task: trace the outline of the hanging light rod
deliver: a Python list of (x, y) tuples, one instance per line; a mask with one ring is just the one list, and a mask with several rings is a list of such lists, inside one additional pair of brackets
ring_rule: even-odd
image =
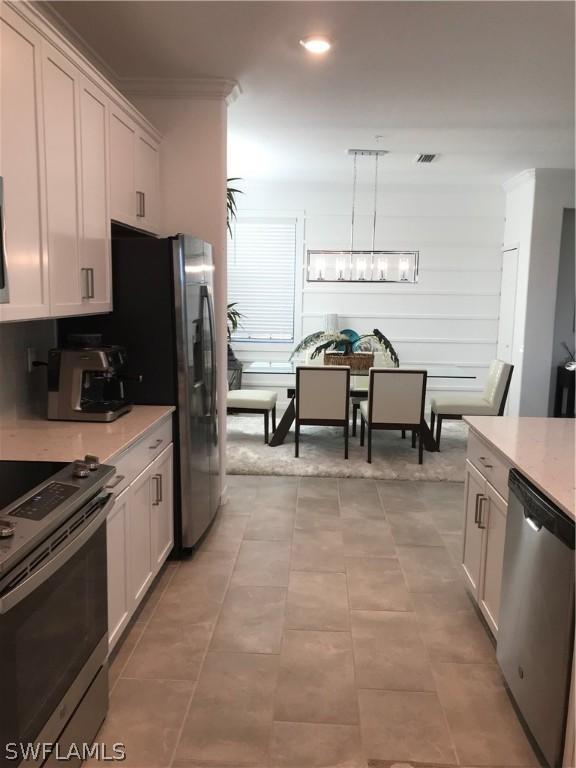
[(348, 155), (357, 156), (365, 156), (378, 157), (383, 156), (389, 153), (389, 150), (373, 149), (348, 149), (347, 152)]

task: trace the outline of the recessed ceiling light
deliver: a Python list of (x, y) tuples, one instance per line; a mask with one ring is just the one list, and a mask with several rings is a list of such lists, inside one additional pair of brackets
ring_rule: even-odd
[(310, 36), (300, 40), (300, 44), (309, 52), (315, 54), (323, 54), (329, 51), (331, 47), (331, 43), (328, 38), (321, 36)]

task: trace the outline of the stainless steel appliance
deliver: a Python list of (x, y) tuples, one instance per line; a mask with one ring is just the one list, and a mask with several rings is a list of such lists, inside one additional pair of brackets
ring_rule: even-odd
[(3, 179), (0, 176), (0, 303), (8, 303), (9, 299), (8, 280), (6, 261), (5, 230), (5, 212)]
[(67, 346), (50, 350), (48, 357), (48, 419), (105, 422), (113, 421), (133, 408), (126, 398), (124, 382), (128, 375), (124, 373), (126, 354), (124, 348), (114, 345), (102, 346), (100, 335), (70, 335)]
[[(104, 487), (115, 471), (113, 467), (100, 465), (95, 457), (67, 465), (46, 462), (0, 461), (0, 766), (15, 766), (20, 762), (27, 744), (56, 743), (65, 747), (73, 740), (78, 744), (91, 742), (106, 714), (108, 697), (106, 657), (107, 645), (106, 516), (113, 503), (112, 494)], [(44, 760), (40, 756), (26, 760), (26, 765), (40, 765)], [(12, 744), (17, 756), (6, 748)]]
[(511, 470), (509, 478), (510, 493), (507, 516), (502, 587), (497, 645), (497, 658), (510, 692), (525, 723), (549, 767), (561, 766), (567, 712), (574, 631), (574, 572), (575, 526), (558, 508), (516, 470)]
[(194, 547), (215, 516), (219, 502), (218, 438), (216, 412), (216, 368), (213, 302), (212, 296), (214, 267), (210, 245), (195, 237), (183, 235), (160, 239), (115, 225), (113, 229), (112, 254), (114, 311), (107, 315), (69, 318), (59, 321), (60, 339), (70, 332), (102, 333), (104, 343), (117, 343), (125, 347), (131, 364), (142, 374), (142, 384), (137, 386), (126, 383), (129, 401), (139, 404), (177, 405), (174, 422), (175, 468), (175, 540), (177, 549)]

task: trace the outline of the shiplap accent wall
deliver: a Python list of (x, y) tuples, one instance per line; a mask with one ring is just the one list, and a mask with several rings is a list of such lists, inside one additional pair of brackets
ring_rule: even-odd
[[(420, 250), (419, 283), (402, 285), (306, 283), (304, 272), (306, 249), (345, 249), (350, 247), (350, 216), (351, 190), (346, 185), (279, 183), (244, 180), (240, 210), (304, 210), (305, 225), (301, 256), (302, 312), (296, 319), (296, 327), (301, 336), (323, 328), (325, 314), (338, 313), (341, 328), (351, 327), (360, 332), (369, 332), (376, 326), (392, 340), (402, 361), (413, 363), (449, 363), (465, 367), (478, 377), (475, 381), (463, 381), (449, 388), (476, 390), (482, 387), (489, 360), (496, 356), (505, 196), (500, 186), (448, 185), (381, 185), (375, 248)], [(357, 196), (355, 249), (372, 248), (372, 189), (366, 184)], [(285, 346), (237, 344), (237, 354), (242, 360), (284, 359), (289, 352)], [(265, 380), (252, 377), (249, 383), (263, 384)], [(446, 384), (438, 381), (433, 388), (446, 389)]]

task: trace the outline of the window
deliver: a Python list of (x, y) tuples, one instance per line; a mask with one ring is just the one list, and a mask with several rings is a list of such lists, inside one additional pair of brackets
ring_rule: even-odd
[(228, 302), (237, 302), (237, 309), (243, 314), (242, 325), (233, 336), (234, 341), (259, 341), (292, 342), (294, 338), (295, 278), (298, 218), (294, 217), (241, 217), (233, 224), (233, 237), (228, 239)]

